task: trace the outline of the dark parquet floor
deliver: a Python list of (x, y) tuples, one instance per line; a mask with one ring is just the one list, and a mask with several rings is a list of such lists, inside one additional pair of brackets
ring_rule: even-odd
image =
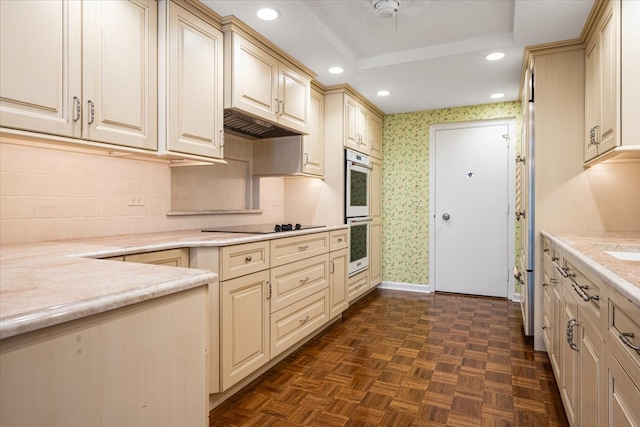
[(456, 295), (441, 293), (421, 294), (384, 290), (377, 290), (348, 309), (343, 318), (210, 413), (210, 426), (520, 426), (568, 426), (547, 353), (533, 351), (532, 342), (523, 335), (519, 304), (500, 299)]

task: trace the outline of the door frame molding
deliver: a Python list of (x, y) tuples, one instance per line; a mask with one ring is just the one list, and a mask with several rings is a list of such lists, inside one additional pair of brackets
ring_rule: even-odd
[(508, 289), (507, 296), (508, 300), (514, 300), (515, 290), (515, 284), (512, 272), (515, 265), (515, 179), (516, 123), (516, 117), (509, 117), (505, 118), (480, 120), (431, 125), (429, 131), (429, 225), (429, 286), (434, 291), (438, 290), (435, 281), (435, 227), (431, 227), (435, 212), (435, 154), (436, 132), (440, 130), (446, 130), (481, 127), (499, 125), (509, 125), (510, 142), (508, 149), (507, 182), (507, 200), (509, 204), (509, 211), (507, 221), (508, 232), (507, 255), (507, 283)]

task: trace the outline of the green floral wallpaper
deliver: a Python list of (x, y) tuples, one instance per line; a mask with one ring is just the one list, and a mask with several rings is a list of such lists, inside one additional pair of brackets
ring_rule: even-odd
[[(384, 118), (383, 129), (383, 281), (416, 284), (429, 284), (429, 145), (430, 125), (437, 124), (499, 118), (516, 118), (516, 153), (520, 153), (521, 106), (519, 102), (499, 103), (388, 115)], [(421, 204), (423, 208), (416, 208), (416, 204)]]

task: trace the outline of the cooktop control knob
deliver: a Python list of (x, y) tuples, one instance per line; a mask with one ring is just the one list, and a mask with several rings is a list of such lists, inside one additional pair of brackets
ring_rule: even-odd
[(282, 227), (278, 224), (276, 224), (274, 228), (275, 233), (276, 232), (280, 232), (282, 231)]
[(299, 223), (295, 224), (295, 230), (301, 230), (301, 226), (302, 228), (301, 224), (297, 224)]

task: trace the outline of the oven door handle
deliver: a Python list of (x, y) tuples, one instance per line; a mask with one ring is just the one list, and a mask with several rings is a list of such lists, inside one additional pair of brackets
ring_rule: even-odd
[[(359, 163), (355, 161), (349, 160), (347, 162), (347, 167), (350, 167), (357, 170), (357, 168), (363, 168), (361, 169), (371, 170), (373, 169), (372, 166), (368, 165), (369, 164)], [(360, 171), (363, 172), (365, 171)]]
[(370, 217), (359, 217), (357, 218), (347, 218), (347, 223), (350, 225), (365, 222), (370, 222), (374, 219)]

